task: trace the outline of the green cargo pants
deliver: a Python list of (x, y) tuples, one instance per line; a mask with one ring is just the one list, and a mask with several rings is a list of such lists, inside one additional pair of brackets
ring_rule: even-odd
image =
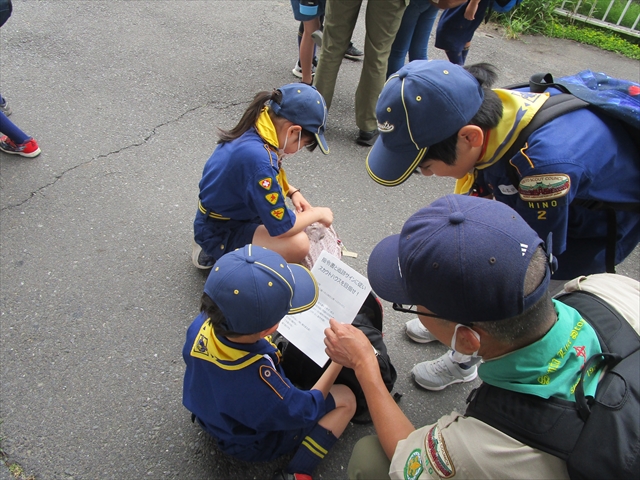
[[(377, 128), (375, 109), (378, 97), (385, 83), (388, 57), (405, 9), (410, 0), (369, 0), (366, 9), (365, 24), (366, 32), (362, 70), (355, 97), (356, 124), (361, 131), (371, 131)], [(328, 107), (330, 107), (338, 73), (344, 54), (349, 46), (363, 0), (327, 0), (325, 18), (322, 49), (315, 77), (315, 86), (324, 97)]]

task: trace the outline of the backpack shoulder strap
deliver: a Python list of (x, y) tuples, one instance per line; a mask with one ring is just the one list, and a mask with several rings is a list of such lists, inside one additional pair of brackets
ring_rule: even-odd
[[(565, 460), (574, 449), (582, 431), (584, 423), (576, 403), (554, 398), (545, 399), (531, 395), (511, 391), (483, 383), (480, 387), (472, 391), (467, 400), (468, 405), (465, 415), (473, 417), (534, 448), (538, 449)], [(598, 336), (603, 352), (616, 360), (627, 357), (640, 349), (640, 337), (626, 320), (612, 307), (599, 297), (588, 292), (579, 291), (565, 294), (556, 298), (579, 311), (581, 315), (594, 329)]]
[(556, 296), (555, 299), (576, 309), (585, 320), (593, 327), (597, 334), (603, 353), (615, 353), (624, 358), (640, 348), (640, 336), (629, 323), (620, 313), (604, 300), (596, 295), (585, 291), (576, 291)]
[(555, 398), (544, 399), (536, 396), (512, 391), (484, 383), (472, 391), (467, 400), (468, 404), (465, 416), (476, 418), (519, 441), (525, 444), (565, 460), (573, 450), (584, 424), (577, 411), (573, 402)]
[[(498, 161), (508, 160), (515, 156), (525, 145), (530, 135), (536, 130), (548, 122), (565, 114), (591, 106), (588, 102), (580, 99), (572, 94), (563, 86), (553, 82), (552, 74), (536, 74), (531, 77), (529, 85), (530, 91), (536, 93), (542, 93), (549, 87), (557, 88), (566, 93), (557, 94), (550, 97), (537, 112), (529, 123), (520, 133), (512, 145)], [(613, 210), (640, 213), (640, 203), (631, 203), (609, 202), (581, 199), (574, 199), (572, 203), (591, 210)], [(520, 182), (516, 168), (511, 163), (507, 162), (506, 171), (512, 185), (517, 189)], [(505, 87), (506, 89), (521, 88), (527, 85), (521, 84)], [(634, 138), (635, 143), (639, 141)]]
[[(543, 125), (560, 116), (580, 109), (588, 107), (588, 103), (570, 94), (563, 93), (552, 96), (547, 100), (533, 117), (529, 123), (520, 133), (512, 145), (498, 161), (509, 160), (518, 153), (525, 145), (529, 137), (532, 133)], [(509, 162), (507, 164), (507, 171), (510, 180), (514, 187), (518, 189), (519, 181), (516, 168)]]

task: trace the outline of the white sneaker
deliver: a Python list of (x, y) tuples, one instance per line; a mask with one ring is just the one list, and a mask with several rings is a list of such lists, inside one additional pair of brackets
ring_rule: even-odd
[[(302, 71), (299, 60), (295, 66), (292, 70), (292, 74), (298, 78), (302, 78)], [(315, 76), (316, 68), (317, 64), (317, 60), (318, 59), (314, 58), (312, 66), (312, 76)]]
[(412, 340), (418, 343), (427, 343), (437, 341), (437, 338), (426, 328), (425, 328), (417, 317), (405, 323), (405, 331), (408, 337)]
[(194, 239), (193, 243), (192, 254), (192, 261), (194, 265), (199, 269), (206, 270), (211, 269), (215, 262), (214, 258), (207, 255), (203, 250), (201, 246), (197, 244)]
[(428, 390), (437, 391), (441, 390), (453, 384), (473, 381), (477, 376), (477, 365), (464, 369), (451, 359), (449, 352), (437, 359), (420, 363), (415, 366), (411, 372), (415, 382), (420, 386)]
[(323, 38), (323, 32), (320, 30), (315, 30), (311, 35), (313, 41), (318, 48), (322, 48)]

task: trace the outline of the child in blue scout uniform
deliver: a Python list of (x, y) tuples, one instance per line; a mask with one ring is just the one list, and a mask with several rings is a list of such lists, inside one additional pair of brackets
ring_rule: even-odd
[(326, 0), (290, 0), (295, 19), (303, 23), (304, 26), (302, 36), (299, 45), (299, 61), (302, 72), (302, 82), (311, 86), (313, 79), (312, 73), (315, 48), (315, 44), (312, 38), (312, 33), (321, 29), (321, 19), (324, 15)]
[(471, 42), (475, 32), (482, 22), (487, 8), (492, 2), (492, 0), (471, 0), (456, 7), (444, 10), (439, 20), (436, 30), (435, 47), (444, 50), (449, 61), (458, 65), (464, 65), (470, 48)]
[(247, 245), (224, 256), (216, 264), (205, 283), (201, 312), (188, 329), (183, 353), (186, 369), (184, 380), (183, 403), (195, 416), (202, 427), (216, 439), (221, 450), (244, 461), (269, 461), (298, 449), (284, 472), (276, 472), (276, 479), (301, 479), (310, 474), (343, 432), (355, 412), (355, 396), (347, 386), (333, 384), (342, 366), (332, 363), (310, 391), (299, 390), (287, 379), (279, 363), (280, 354), (267, 336), (274, 333), (284, 315), (305, 311), (315, 304), (318, 294), (317, 284), (310, 272), (300, 265), (289, 264), (277, 253), (255, 245)]
[[(509, 160), (498, 161), (549, 96), (544, 94), (489, 88), (496, 77), (495, 69), (488, 64), (479, 64), (468, 69), (443, 61), (419, 62), (408, 64), (387, 82), (377, 104), (377, 116), (382, 134), (367, 157), (367, 167), (372, 178), (383, 185), (392, 186), (402, 183), (418, 168), (425, 175), (448, 176), (458, 179), (455, 192), (492, 197), (513, 207), (543, 239), (553, 231), (553, 251), (558, 255), (559, 267), (554, 279), (568, 279), (581, 275), (605, 272), (609, 211), (589, 209), (573, 203), (574, 199), (635, 204), (640, 203), (640, 154), (629, 133), (616, 119), (585, 108), (563, 115), (543, 125), (529, 136), (527, 145)], [(615, 264), (620, 263), (636, 246), (640, 239), (640, 215), (629, 211), (615, 210), (616, 229)], [(515, 167), (520, 185), (513, 185), (508, 173), (509, 163)]]
[[(561, 116), (541, 126), (529, 136), (527, 145), (512, 158), (499, 161), (549, 95), (488, 88), (497, 76), (492, 66), (484, 64), (464, 68), (445, 61), (417, 61), (407, 65), (387, 82), (376, 106), (381, 135), (367, 157), (367, 169), (374, 180), (384, 185), (395, 186), (403, 182), (418, 168), (424, 176), (446, 176), (458, 179), (454, 193), (471, 194), (493, 198), (510, 206), (544, 239), (552, 231), (553, 251), (560, 263), (553, 279), (566, 279), (606, 271), (609, 211), (591, 210), (571, 202), (575, 199), (627, 203), (640, 203), (640, 155), (626, 129), (615, 119), (584, 108)], [(425, 389), (440, 390), (454, 383), (473, 381), (478, 373), (477, 360), (450, 351), (438, 359), (419, 363), (412, 370), (414, 380)], [(614, 212), (616, 229), (615, 264), (620, 263), (637, 245), (640, 239), (640, 214), (619, 210)], [(435, 341), (436, 337), (416, 317), (406, 323), (406, 332), (411, 339), (420, 343)], [(513, 166), (517, 171), (519, 185), (514, 185), (508, 171)]]
[[(314, 87), (298, 83), (286, 85), (272, 92), (258, 92), (236, 127), (228, 131), (221, 131), (219, 145), (206, 163), (200, 183), (199, 206), (194, 223), (194, 246), (192, 258), (197, 268), (207, 269), (224, 254), (250, 243), (266, 247), (279, 253), (289, 262), (299, 263), (309, 252), (309, 240), (303, 229), (318, 221), (328, 227), (333, 223), (333, 213), (327, 207), (312, 207), (299, 190), (289, 185), (281, 162), (284, 157), (295, 153), (305, 146), (311, 150), (318, 144), (325, 155), (329, 151), (324, 136), (327, 113), (324, 99)], [(291, 198), (295, 212), (285, 205), (285, 197)]]

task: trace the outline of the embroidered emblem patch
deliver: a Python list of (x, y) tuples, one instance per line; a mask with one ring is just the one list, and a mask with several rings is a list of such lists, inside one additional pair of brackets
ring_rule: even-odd
[(259, 185), (266, 190), (270, 190), (270, 189), (272, 185), (272, 178), (267, 177), (259, 181)]
[(422, 460), (421, 453), (419, 449), (414, 449), (411, 453), (407, 459), (404, 469), (404, 480), (417, 480), (420, 476), (424, 470)]
[(429, 461), (438, 475), (442, 478), (449, 478), (455, 475), (455, 468), (447, 451), (444, 440), (437, 426), (434, 426), (425, 437), (425, 451)]
[(194, 343), (194, 348), (193, 346), (194, 352), (196, 352), (205, 355), (209, 354), (207, 349), (208, 339), (205, 335), (201, 334), (200, 334)]
[(265, 197), (268, 202), (273, 205), (276, 203), (277, 203), (279, 197), (279, 193), (271, 193), (265, 196)]
[(520, 196), (523, 201), (535, 202), (553, 200), (565, 196), (570, 190), (571, 185), (570, 176), (563, 174), (550, 174), (546, 175), (535, 175), (522, 178), (519, 185), (519, 192)]
[(576, 346), (572, 347), (574, 348), (576, 352), (576, 355), (579, 359), (579, 357), (583, 357), (583, 364), (586, 363), (587, 360), (586, 349), (584, 346)]
[(279, 209), (275, 209), (270, 212), (272, 216), (279, 220), (282, 220), (284, 213), (284, 208), (277, 208)]
[(393, 131), (395, 126), (391, 124), (387, 121), (386, 120), (383, 124), (379, 123), (377, 124), (378, 128), (381, 133), (388, 133)]

